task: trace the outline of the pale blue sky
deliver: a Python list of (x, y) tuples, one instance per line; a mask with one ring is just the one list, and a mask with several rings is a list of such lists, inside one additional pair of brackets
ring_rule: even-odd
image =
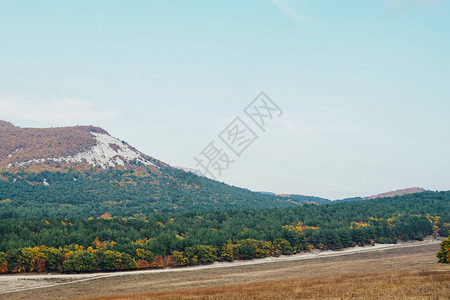
[(230, 123), (260, 91), (265, 91), (284, 111), (284, 115), (269, 125), (267, 130), (220, 179), (225, 182), (255, 190), (307, 194), (333, 198), (366, 195), (413, 186), (436, 190), (450, 189), (450, 117), (450, 4), (443, 0), (315, 1), (309, 0), (205, 1), (24, 1), (0, 1), (0, 119), (6, 119), (18, 125), (35, 127), (86, 124), (98, 125), (150, 155), (174, 165), (194, 167), (194, 157)]

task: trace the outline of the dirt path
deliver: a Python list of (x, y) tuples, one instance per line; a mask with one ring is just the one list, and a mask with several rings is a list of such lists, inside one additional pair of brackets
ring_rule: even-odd
[(421, 242), (410, 242), (395, 244), (378, 244), (373, 246), (357, 247), (334, 251), (316, 251), (288, 256), (272, 257), (261, 259), (244, 261), (222, 262), (218, 262), (210, 265), (150, 270), (131, 271), (107, 273), (77, 274), (43, 274), (21, 275), (4, 275), (0, 276), (0, 298), (4, 295), (12, 296), (12, 293), (72, 284), (104, 278), (128, 275), (155, 274), (179, 272), (184, 272), (241, 266), (245, 266), (278, 262), (283, 262), (304, 260), (326, 258), (378, 251), (404, 248), (417, 247), (441, 243), (439, 240), (429, 239)]

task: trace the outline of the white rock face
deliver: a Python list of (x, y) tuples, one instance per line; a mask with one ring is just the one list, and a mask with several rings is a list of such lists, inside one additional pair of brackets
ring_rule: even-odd
[(90, 132), (96, 138), (97, 142), (94, 146), (87, 150), (76, 154), (72, 156), (53, 158), (47, 158), (35, 159), (21, 163), (9, 164), (9, 166), (22, 166), (33, 163), (42, 163), (46, 161), (73, 163), (77, 163), (86, 162), (93, 166), (99, 166), (105, 169), (109, 167), (124, 166), (126, 161), (127, 162), (135, 161), (147, 166), (155, 166), (154, 164), (145, 158), (141, 152), (132, 149), (128, 145), (123, 143), (119, 140), (107, 134), (102, 133)]

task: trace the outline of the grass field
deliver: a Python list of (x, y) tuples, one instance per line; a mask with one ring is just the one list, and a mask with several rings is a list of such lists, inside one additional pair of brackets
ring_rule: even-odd
[(114, 299), (170, 299), (300, 299), (304, 298), (329, 299), (353, 298), (366, 299), (402, 299), (406, 298), (429, 299), (450, 299), (450, 266), (438, 264), (435, 255), (440, 246), (436, 244), (417, 247), (394, 249), (364, 253), (359, 253), (337, 257), (321, 258), (299, 261), (287, 261), (225, 268), (198, 270), (186, 272), (128, 275), (98, 279), (29, 291), (13, 293), (0, 296), (1, 299)]
[(450, 298), (450, 291), (448, 287), (450, 280), (450, 274), (443, 272), (397, 272), (399, 273), (381, 274), (381, 273), (357, 275), (327, 276), (323, 278), (315, 277), (296, 280), (289, 280), (219, 287), (141, 294), (131, 294), (124, 296), (110, 296), (98, 297), (94, 299), (127, 299), (131, 298), (150, 299), (281, 299), (343, 299), (351, 298), (370, 299), (401, 299), (410, 298), (441, 299)]

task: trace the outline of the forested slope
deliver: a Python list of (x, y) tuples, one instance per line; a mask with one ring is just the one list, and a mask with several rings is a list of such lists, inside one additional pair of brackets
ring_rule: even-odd
[(161, 168), (161, 172), (157, 173), (141, 168), (137, 170), (129, 169), (125, 170), (113, 169), (98, 172), (94, 171), (80, 172), (75, 171), (57, 172), (46, 171), (37, 173), (21, 172), (14, 173), (4, 172), (0, 174), (0, 218), (23, 217), (47, 217), (68, 216), (97, 217), (107, 213), (119, 217), (134, 216), (140, 214), (148, 215), (158, 212), (196, 211), (210, 209), (255, 208), (284, 207), (306, 203), (309, 198), (301, 199), (293, 199), (258, 193), (232, 186), (169, 167)]
[(196, 212), (160, 213), (145, 217), (112, 217), (108, 215), (98, 218), (54, 218), (8, 219), (0, 220), (0, 262), (4, 272), (56, 270), (70, 272), (143, 268), (208, 263), (218, 260), (246, 259), (296, 253), (314, 248), (323, 249), (335, 249), (375, 243), (395, 243), (399, 240), (421, 239), (430, 234), (447, 235), (450, 227), (450, 192), (425, 192), (423, 193), (389, 198), (333, 204), (310, 205), (283, 208), (232, 210), (219, 210)]

